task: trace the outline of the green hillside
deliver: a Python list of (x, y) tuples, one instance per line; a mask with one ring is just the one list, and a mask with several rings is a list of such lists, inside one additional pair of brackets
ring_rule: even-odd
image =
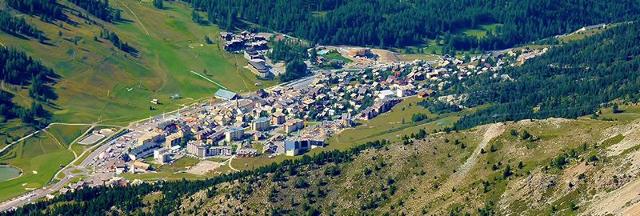
[[(77, 7), (69, 2), (58, 1), (71, 9), (64, 10), (70, 21), (43, 22), (39, 17), (29, 16), (13, 11), (17, 16), (21, 16), (44, 33), (49, 40), (44, 44), (34, 40), (22, 39), (6, 33), (0, 33), (0, 41), (5, 45), (17, 48), (38, 59), (62, 77), (54, 87), (59, 97), (50, 109), (54, 115), (53, 121), (89, 123), (99, 121), (108, 123), (125, 124), (130, 121), (166, 111), (173, 110), (181, 106), (212, 95), (220, 86), (205, 80), (190, 71), (195, 71), (232, 90), (242, 92), (255, 90), (259, 88), (256, 84), (269, 85), (273, 83), (258, 80), (249, 71), (243, 68), (247, 64), (241, 56), (224, 53), (217, 42), (218, 28), (213, 25), (198, 25), (191, 20), (191, 9), (187, 4), (167, 2), (162, 10), (154, 8), (151, 3), (129, 0), (110, 1), (111, 6), (121, 11), (123, 20), (113, 23), (106, 23), (90, 16), (83, 18), (75, 15)], [(101, 26), (115, 33), (124, 41), (139, 51), (139, 57), (135, 57), (117, 49), (110, 42), (99, 37)], [(154, 98), (159, 98), (162, 104), (152, 107), (156, 110), (151, 110), (149, 101)], [(205, 35), (215, 40), (213, 44), (204, 44)], [(13, 91), (20, 95), (26, 95), (26, 90), (17, 88)], [(182, 99), (173, 100), (169, 97), (178, 94)]]
[[(120, 11), (122, 20), (111, 23), (100, 20), (69, 1), (59, 1), (67, 20), (47, 18), (29, 15), (9, 7), (6, 1), (0, 0), (2, 15), (24, 20), (43, 35), (46, 39), (39, 40), (34, 37), (24, 37), (20, 34), (0, 32), (0, 45), (23, 51), (60, 75), (52, 84), (58, 99), (42, 102), (52, 115), (48, 122), (77, 123), (88, 124), (83, 126), (54, 125), (32, 137), (18, 143), (0, 154), (0, 163), (11, 165), (24, 171), (18, 178), (0, 183), (0, 200), (5, 200), (46, 185), (60, 168), (76, 158), (86, 157), (88, 153), (81, 155), (90, 147), (79, 145), (70, 145), (72, 141), (86, 131), (90, 124), (126, 126), (130, 122), (177, 109), (185, 105), (210, 98), (217, 89), (224, 88), (239, 92), (246, 92), (276, 84), (272, 81), (259, 80), (249, 71), (243, 67), (248, 63), (241, 55), (230, 54), (222, 50), (218, 40), (219, 30), (217, 26), (197, 24), (191, 20), (192, 10), (188, 4), (177, 2), (165, 2), (163, 10), (154, 7), (151, 2), (128, 0), (109, 1), (112, 8)], [(20, 118), (2, 119), (0, 126), (0, 149), (34, 131), (34, 127), (25, 124)], [(2, 90), (13, 94), (12, 102), (18, 106), (28, 108), (34, 100), (29, 94), (30, 86), (2, 82)], [(118, 35), (121, 41), (136, 49), (138, 55), (131, 55), (119, 49), (110, 41), (101, 37), (103, 28)], [(149, 102), (156, 97), (162, 104), (156, 105)], [(205, 36), (213, 40), (213, 44), (206, 44)], [(199, 76), (204, 76), (213, 81), (209, 81)]]

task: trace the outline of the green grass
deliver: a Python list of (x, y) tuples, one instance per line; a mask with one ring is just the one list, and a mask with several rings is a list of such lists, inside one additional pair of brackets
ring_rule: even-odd
[[(70, 16), (78, 25), (63, 24), (63, 29), (58, 25), (43, 22), (33, 17), (27, 17), (27, 21), (34, 24), (50, 38), (48, 42), (55, 45), (43, 45), (34, 40), (23, 40), (4, 33), (0, 33), (0, 41), (5, 44), (17, 46), (56, 71), (63, 78), (54, 86), (59, 98), (50, 109), (54, 114), (54, 121), (80, 123), (89, 123), (101, 120), (105, 123), (124, 125), (131, 121), (147, 117), (178, 108), (182, 105), (192, 103), (198, 99), (210, 97), (219, 87), (191, 73), (191, 70), (198, 72), (234, 91), (242, 92), (253, 91), (260, 87), (255, 85), (258, 81), (264, 86), (274, 85), (275, 81), (260, 81), (248, 70), (244, 68), (246, 61), (239, 55), (232, 55), (225, 52), (220, 48), (218, 37), (219, 30), (215, 25), (201, 26), (191, 21), (191, 9), (187, 4), (175, 2), (166, 2), (167, 10), (157, 10), (149, 3), (143, 3), (133, 0), (119, 0), (111, 2), (111, 6), (122, 10), (123, 18), (130, 21), (113, 24), (105, 24), (106, 28), (118, 34), (121, 39), (139, 50), (140, 57), (132, 57), (115, 48), (106, 40), (94, 41), (93, 37), (99, 35), (100, 27), (88, 24), (78, 17)], [(149, 101), (154, 98), (159, 98), (163, 105), (154, 105), (155, 110), (151, 110)], [(204, 40), (205, 34), (214, 40), (215, 44), (199, 46)], [(76, 44), (64, 39), (78, 37), (82, 39)], [(173, 100), (169, 97), (179, 93), (183, 99)]]
[(36, 189), (45, 186), (52, 178), (55, 173), (63, 166), (69, 163), (73, 158), (73, 154), (65, 148), (53, 140), (51, 136), (43, 133), (39, 133), (33, 137), (19, 143), (13, 147), (5, 154), (0, 157), (0, 162), (5, 163), (20, 168), (23, 172), (20, 177), (4, 182), (0, 182), (0, 202), (19, 195), (28, 191), (27, 189)]
[[(382, 139), (397, 140), (403, 135), (412, 133), (416, 133), (420, 129), (425, 129), (429, 134), (434, 130), (439, 130), (453, 125), (460, 117), (463, 114), (472, 110), (456, 113), (439, 115), (433, 114), (423, 107), (416, 104), (422, 99), (416, 97), (412, 97), (406, 99), (395, 107), (390, 111), (379, 116), (371, 120), (360, 122), (362, 124), (354, 128), (345, 130), (329, 139), (327, 148), (328, 150), (337, 149), (341, 150), (348, 149), (355, 145), (370, 141)], [(422, 113), (427, 115), (430, 120), (416, 123), (412, 121), (411, 116), (415, 113)]]
[(328, 54), (322, 55), (322, 56), (330, 60), (339, 60), (344, 62), (345, 63), (349, 63), (353, 61), (341, 55), (339, 52), (333, 50), (327, 53)]
[(34, 130), (32, 129), (24, 126), (20, 120), (13, 120), (9, 121), (0, 123), (0, 148), (2, 148), (11, 143), (32, 132)]
[(61, 142), (68, 147), (72, 142), (86, 131), (89, 127), (90, 126), (82, 126), (60, 125), (52, 125), (46, 130), (48, 131), (57, 139)]
[(484, 38), (486, 37), (488, 33), (496, 34), (497, 33), (497, 29), (503, 25), (501, 24), (489, 24), (487, 25), (480, 25), (479, 28), (471, 29), (467, 29), (463, 31), (462, 30), (462, 34), (469, 36), (475, 37), (479, 39)]
[(580, 32), (570, 34), (562, 37), (558, 39), (564, 43), (568, 43), (584, 39), (585, 38), (598, 34), (604, 31), (606, 29), (597, 28), (596, 29), (592, 29)]
[[(602, 120), (614, 121), (629, 122), (633, 121), (636, 119), (640, 118), (640, 106), (631, 104), (630, 105), (622, 104), (618, 108), (623, 112), (619, 113), (614, 113), (612, 112), (612, 108), (604, 108), (600, 110), (601, 114), (597, 117), (597, 119)], [(590, 118), (590, 116), (587, 117)]]
[[(132, 0), (118, 0), (110, 3), (116, 8), (122, 10), (122, 16), (129, 21), (116, 24), (104, 24), (105, 28), (118, 34), (121, 39), (139, 50), (141, 57), (133, 57), (118, 50), (105, 40), (94, 41), (94, 37), (99, 35), (101, 28), (72, 15), (68, 16), (79, 25), (45, 23), (34, 17), (26, 16), (27, 21), (35, 25), (47, 35), (50, 45), (41, 44), (34, 40), (24, 40), (0, 32), (0, 43), (17, 47), (55, 70), (61, 77), (54, 87), (59, 97), (48, 109), (54, 114), (52, 121), (74, 123), (94, 123), (125, 125), (132, 121), (169, 111), (211, 96), (220, 87), (193, 74), (191, 70), (198, 72), (234, 91), (242, 92), (253, 91), (260, 87), (254, 84), (259, 81), (264, 86), (274, 85), (275, 81), (260, 81), (250, 72), (243, 68), (247, 62), (239, 55), (228, 54), (221, 49), (218, 38), (219, 29), (215, 26), (201, 26), (191, 21), (191, 10), (186, 4), (167, 2), (167, 10), (157, 10), (149, 3), (142, 3)], [(65, 148), (87, 128), (79, 126), (52, 126), (48, 131), (61, 142), (61, 146), (46, 134), (27, 140), (0, 156), (0, 162), (10, 164), (25, 170), (25, 174), (20, 178), (0, 183), (0, 201), (25, 192), (25, 187), (38, 188), (46, 184), (61, 165), (65, 165), (73, 159), (73, 153)], [(3, 123), (0, 135), (0, 148), (32, 131), (16, 120)], [(13, 87), (11, 91), (15, 93), (14, 102), (23, 106), (31, 104), (26, 89)], [(215, 40), (214, 44), (200, 46), (206, 35)], [(156, 110), (151, 110), (149, 101), (154, 98), (160, 99), (162, 105), (153, 105)], [(71, 150), (80, 155), (86, 148), (75, 144)], [(175, 101), (169, 98), (177, 93), (183, 97)], [(78, 44), (65, 39), (79, 37)], [(66, 1), (61, 3), (71, 7)]]
[(283, 155), (279, 155), (273, 158), (269, 158), (263, 155), (258, 157), (236, 158), (233, 159), (231, 164), (235, 169), (242, 170), (250, 170), (261, 167), (269, 165), (273, 163), (278, 163), (283, 161), (287, 159), (291, 159), (295, 157), (291, 157)]

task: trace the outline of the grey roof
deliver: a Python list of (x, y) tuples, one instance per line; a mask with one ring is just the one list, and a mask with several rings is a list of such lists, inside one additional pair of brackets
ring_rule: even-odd
[(259, 117), (261, 118), (258, 118), (254, 121), (257, 122), (269, 122), (269, 118), (265, 117)]
[(233, 99), (238, 95), (235, 93), (227, 90), (221, 89), (215, 93), (215, 97), (226, 100), (231, 100)]

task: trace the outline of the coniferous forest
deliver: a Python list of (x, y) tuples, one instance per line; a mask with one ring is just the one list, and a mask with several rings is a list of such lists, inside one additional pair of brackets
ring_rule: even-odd
[[(59, 20), (66, 20), (66, 16), (63, 11), (63, 6), (60, 5), (57, 0), (7, 0), (8, 5), (17, 10), (30, 15), (40, 16), (42, 20), (46, 21)], [(89, 13), (105, 21), (110, 22), (117, 21), (121, 19), (120, 11), (111, 7), (109, 1), (101, 0), (68, 0), (72, 3), (85, 10)]]
[(5, 11), (0, 11), (0, 28), (1, 30), (10, 34), (31, 37), (39, 39), (44, 37), (42, 33), (35, 27), (27, 23), (24, 18), (18, 18), (13, 16), (9, 13)]
[[(640, 9), (640, 2), (633, 0), (607, 1), (583, 0), (527, 0), (523, 1), (507, 0), (452, 0), (448, 1), (434, 0), (403, 1), (389, 0), (321, 0), (317, 1), (293, 0), (258, 1), (250, 0), (221, 0), (217, 1), (199, 0), (190, 0), (194, 7), (208, 13), (210, 21), (228, 29), (246, 22), (258, 24), (269, 29), (298, 36), (319, 44), (367, 45), (385, 47), (397, 47), (424, 43), (425, 39), (445, 38), (447, 45), (457, 49), (501, 49), (555, 35), (573, 31), (586, 25), (624, 21), (637, 16)], [(484, 24), (501, 24), (494, 33), (490, 32), (486, 37), (479, 39), (475, 37), (455, 33), (465, 29), (476, 28)]]
[(40, 126), (44, 125), (42, 120), (46, 121), (50, 114), (42, 107), (41, 103), (47, 103), (58, 98), (51, 85), (58, 76), (54, 71), (44, 66), (38, 61), (33, 59), (24, 53), (15, 49), (0, 47), (0, 78), (4, 85), (9, 84), (19, 86), (29, 86), (29, 96), (35, 100), (30, 108), (26, 108), (18, 106), (12, 103), (11, 99), (13, 95), (5, 90), (0, 90), (0, 114), (6, 120), (18, 117), (25, 123), (36, 126)]
[(7, 4), (13, 8), (24, 13), (31, 15), (35, 15), (40, 16), (41, 19), (45, 21), (58, 20), (63, 20), (67, 18), (63, 11), (62, 7), (55, 1), (49, 0), (6, 0)]
[(120, 11), (111, 7), (108, 0), (68, 0), (71, 2), (84, 9), (93, 15), (105, 21), (110, 22), (117, 21), (121, 19)]
[(449, 93), (470, 93), (465, 105), (470, 107), (486, 104), (495, 104), (489, 108), (481, 110), (463, 118), (457, 123), (456, 127), (462, 129), (486, 123), (533, 118), (540, 119), (551, 117), (559, 117), (574, 118), (595, 113), (598, 108), (616, 99), (622, 99), (629, 102), (635, 102), (639, 101), (640, 82), (640, 23), (636, 22), (630, 24), (623, 24), (598, 35), (553, 49), (543, 56), (532, 59), (520, 67), (510, 68), (505, 71), (514, 81), (492, 78), (487, 75), (478, 77), (454, 84)]

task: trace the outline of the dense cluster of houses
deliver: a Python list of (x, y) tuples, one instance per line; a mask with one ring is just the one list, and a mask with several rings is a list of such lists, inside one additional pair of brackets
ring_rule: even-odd
[(269, 78), (273, 76), (271, 68), (267, 63), (265, 56), (264, 56), (269, 49), (267, 37), (264, 35), (244, 31), (237, 34), (229, 32), (220, 32), (220, 39), (225, 42), (224, 49), (229, 52), (238, 53), (243, 53), (244, 58), (246, 58), (248, 62), (248, 68), (259, 77), (264, 78)]
[[(497, 72), (504, 66), (517, 60), (518, 54), (504, 53), (492, 53), (463, 60), (446, 56), (437, 61), (428, 62), (420, 60), (399, 63), (379, 64), (373, 67), (326, 71), (316, 71), (311, 82), (301, 85), (292, 85), (278, 86), (266, 90), (262, 89), (250, 94), (242, 95), (221, 88), (215, 94), (216, 102), (202, 104), (200, 108), (190, 113), (182, 114), (179, 118), (159, 124), (153, 129), (138, 137), (128, 154), (132, 161), (151, 156), (160, 164), (168, 163), (184, 154), (200, 158), (237, 156), (242, 157), (252, 157), (260, 154), (277, 155), (275, 154), (298, 155), (317, 147), (324, 147), (326, 139), (343, 129), (354, 126), (354, 120), (368, 120), (389, 111), (406, 97), (417, 95), (421, 97), (428, 97), (455, 79), (464, 79), (470, 76), (491, 72), (496, 76), (505, 78)], [(241, 39), (256, 41), (254, 35), (242, 33), (238, 35), (225, 33), (220, 36), (229, 42)], [(138, 163), (131, 166), (130, 170), (145, 169), (144, 164)], [(244, 53), (252, 58), (251, 53)]]

